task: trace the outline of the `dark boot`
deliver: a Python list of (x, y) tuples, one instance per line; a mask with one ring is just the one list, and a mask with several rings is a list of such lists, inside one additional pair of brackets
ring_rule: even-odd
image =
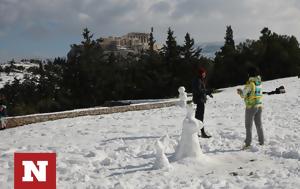
[[(204, 129), (204, 126), (201, 130), (201, 137), (204, 138), (211, 138), (211, 136), (207, 134), (206, 133)], [(199, 136), (199, 135), (198, 134), (198, 136)]]

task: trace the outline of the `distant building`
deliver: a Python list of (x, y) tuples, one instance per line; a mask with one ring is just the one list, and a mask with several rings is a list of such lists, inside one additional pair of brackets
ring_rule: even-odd
[[(142, 52), (140, 51), (149, 49), (149, 40), (150, 34), (148, 33), (144, 33), (132, 32), (120, 37), (115, 37), (111, 36), (106, 38), (102, 38), (102, 40), (100, 43), (104, 50), (110, 52), (114, 52), (126, 55), (126, 54), (130, 52), (135, 53)], [(159, 50), (159, 46), (155, 44), (154, 50)]]

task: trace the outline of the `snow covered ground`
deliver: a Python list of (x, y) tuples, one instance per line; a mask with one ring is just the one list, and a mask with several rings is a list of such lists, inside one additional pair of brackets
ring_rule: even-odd
[(171, 159), (180, 137), (183, 121), (187, 111), (178, 107), (173, 107), (143, 111), (119, 113), (109, 115), (87, 116), (34, 124), (6, 130), (0, 132), (0, 188), (13, 188), (13, 152), (57, 152), (57, 189), (89, 188), (106, 189), (110, 188), (123, 189), (154, 189), (158, 188), (173, 189), (191, 188), (208, 189), (222, 188), (235, 189), (254, 189), (258, 188), (271, 189), (275, 188), (290, 189), (300, 188), (300, 79), (293, 77), (263, 83), (265, 91), (273, 90), (281, 85), (285, 86), (287, 93), (278, 95), (264, 96), (263, 122), (266, 138), (266, 146), (259, 146), (255, 129), (253, 129), (253, 147), (245, 151), (240, 151), (245, 136), (244, 121), (244, 106), (243, 102), (236, 93), (236, 87), (226, 89), (221, 93), (215, 94), (213, 99), (209, 99), (205, 115), (205, 126), (213, 137), (209, 139), (198, 139), (203, 151), (203, 156), (200, 160), (186, 159), (170, 163), (171, 167), (167, 169), (152, 169), (155, 161), (155, 143), (159, 138), (165, 147), (166, 156)]
[[(25, 74), (29, 74), (30, 76), (30, 73), (28, 73), (27, 69), (33, 67), (37, 67), (38, 65), (38, 64), (27, 62), (20, 62), (13, 64), (16, 66), (21, 66), (25, 68), (25, 70), (16, 72), (12, 72), (8, 75), (4, 72), (0, 72), (0, 88), (3, 88), (4, 86), (7, 82), (11, 83), (14, 79), (15, 78), (22, 80), (23, 79)], [(0, 64), (0, 65), (3, 69), (5, 66), (9, 66), (9, 64)]]

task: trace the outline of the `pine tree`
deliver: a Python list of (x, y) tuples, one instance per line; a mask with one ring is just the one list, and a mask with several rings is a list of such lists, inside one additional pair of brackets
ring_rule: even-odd
[(227, 26), (226, 29), (226, 33), (224, 38), (225, 40), (224, 45), (225, 46), (221, 47), (221, 51), (218, 52), (217, 51), (215, 60), (218, 62), (223, 61), (218, 59), (224, 59), (226, 57), (232, 57), (236, 52), (235, 43), (233, 39), (233, 31), (231, 27), (232, 26)]
[(154, 41), (153, 32), (153, 27), (151, 27), (151, 32), (149, 38), (149, 44), (148, 42), (150, 54), (154, 54), (154, 45), (156, 41), (155, 39)]
[(99, 42), (99, 40), (92, 39), (93, 36), (87, 28), (85, 28), (82, 34), (83, 38), (81, 44), (76, 44), (71, 46), (71, 50), (68, 54), (68, 63), (64, 71), (64, 85), (70, 95), (69, 99), (73, 100), (72, 104), (73, 108), (87, 107), (92, 106), (98, 105), (103, 102), (103, 79), (109, 76), (109, 72), (104, 69), (107, 60)]
[(94, 35), (89, 33), (91, 32), (87, 29), (89, 28), (84, 28), (82, 35), (84, 40), (85, 41), (80, 42), (85, 46), (88, 46), (93, 45), (91, 44), (95, 42), (92, 40), (93, 36)]
[(233, 31), (231, 27), (232, 26), (227, 26), (226, 33), (226, 35), (224, 39), (225, 39), (225, 46), (227, 47), (231, 47), (229, 48), (235, 49), (235, 43), (233, 39)]
[(271, 35), (271, 31), (266, 27), (264, 27), (261, 31), (262, 37), (261, 35), (261, 39), (264, 37), (270, 37)]
[(115, 54), (112, 52), (108, 55), (108, 63), (111, 64), (115, 64), (117, 62), (117, 58)]
[(237, 51), (235, 47), (235, 43), (233, 39), (233, 31), (231, 27), (232, 26), (227, 26), (226, 29), (226, 33), (224, 38), (225, 40), (224, 45), (219, 52), (216, 53), (214, 69), (214, 76), (212, 79), (211, 84), (212, 82), (215, 87), (225, 86), (229, 86), (235, 84), (236, 84), (236, 74), (239, 73), (238, 70), (240, 66), (236, 60)]
[(186, 33), (185, 38), (185, 42), (182, 48), (182, 54), (184, 58), (186, 61), (190, 61), (194, 58), (198, 59), (200, 55), (200, 53), (202, 49), (197, 48), (196, 50), (194, 47), (194, 39), (190, 37), (190, 34), (188, 33)]
[(180, 56), (180, 51), (176, 41), (176, 38), (174, 36), (174, 30), (173, 32), (169, 26), (168, 31), (166, 45), (165, 44), (163, 48), (163, 52), (165, 59), (165, 60), (168, 65), (172, 65), (176, 63)]
[(162, 53), (163, 62), (165, 63), (166, 67), (166, 72), (165, 74), (167, 79), (168, 93), (171, 95), (175, 95), (177, 92), (178, 87), (179, 83), (181, 80), (182, 70), (180, 64), (181, 64), (180, 51), (180, 46), (178, 46), (176, 40), (174, 36), (174, 32), (169, 28), (168, 27), (168, 31), (166, 43), (163, 48)]

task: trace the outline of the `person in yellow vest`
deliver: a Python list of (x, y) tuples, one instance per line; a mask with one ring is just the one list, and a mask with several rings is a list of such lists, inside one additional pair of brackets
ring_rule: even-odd
[(254, 121), (256, 128), (257, 131), (259, 144), (262, 145), (264, 144), (264, 135), (262, 123), (262, 83), (261, 78), (259, 74), (258, 69), (254, 67), (250, 67), (248, 70), (248, 76), (249, 78), (244, 88), (245, 89), (237, 89), (237, 93), (241, 96), (240, 97), (244, 99), (246, 107), (245, 114), (245, 121), (246, 135), (245, 144), (243, 148), (243, 149), (247, 149), (251, 146), (252, 136), (252, 129), (253, 121)]

